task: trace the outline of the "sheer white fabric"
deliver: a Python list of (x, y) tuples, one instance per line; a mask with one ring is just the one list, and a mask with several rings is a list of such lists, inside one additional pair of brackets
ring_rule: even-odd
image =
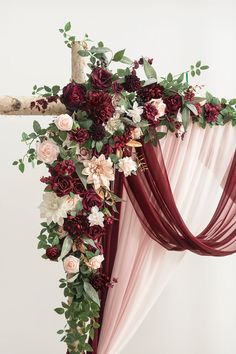
[[(169, 252), (148, 237), (143, 229), (127, 196), (125, 190), (123, 197), (125, 201), (122, 206), (118, 249), (112, 276), (119, 278), (118, 284), (109, 291), (106, 305), (98, 350), (98, 354), (118, 354), (134, 334), (158, 298), (172, 274), (176, 269), (184, 255), (184, 252)], [(190, 127), (183, 141), (170, 134), (161, 142), (164, 159), (177, 205), (186, 223), (194, 233), (198, 233), (206, 226), (214, 212), (221, 195), (226, 173), (236, 147), (236, 131), (229, 125), (222, 127), (202, 129), (195, 125)]]

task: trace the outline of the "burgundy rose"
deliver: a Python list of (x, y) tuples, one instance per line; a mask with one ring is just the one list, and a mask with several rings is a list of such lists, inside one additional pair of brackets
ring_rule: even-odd
[(57, 196), (61, 197), (70, 193), (73, 189), (73, 181), (71, 177), (71, 176), (66, 175), (66, 176), (59, 175), (54, 177), (51, 185), (52, 189), (57, 195)]
[(155, 125), (154, 126), (159, 124), (159, 121), (155, 119), (158, 114), (158, 111), (156, 107), (152, 104), (151, 103), (147, 103), (144, 105), (143, 118), (146, 119), (151, 125)]
[(80, 84), (72, 82), (63, 88), (63, 92), (61, 96), (61, 100), (64, 105), (70, 110), (75, 111), (82, 107), (85, 103), (86, 94), (86, 90), (84, 86)]
[(50, 172), (52, 176), (63, 175), (70, 175), (75, 172), (75, 168), (73, 160), (62, 160), (64, 161), (58, 162), (56, 166), (50, 166), (49, 171)]
[(83, 207), (86, 211), (90, 211), (92, 207), (96, 206), (100, 209), (102, 207), (103, 203), (103, 201), (101, 197), (92, 189), (88, 189), (87, 191), (83, 193), (82, 198), (83, 196), (82, 205), (83, 203)]
[(208, 123), (215, 122), (216, 122), (220, 113), (221, 107), (218, 105), (214, 105), (210, 103), (206, 103), (204, 107), (205, 107), (205, 118)]
[(146, 102), (150, 101), (152, 99), (158, 99), (162, 97), (163, 96), (164, 88), (163, 86), (155, 83), (154, 84), (143, 87), (137, 92), (138, 97), (138, 101), (143, 104)]
[(88, 101), (87, 108), (86, 108), (88, 112), (92, 117), (94, 119), (103, 122), (101, 123), (106, 123), (111, 116), (112, 118), (112, 116), (115, 111), (115, 109), (112, 103), (112, 97), (107, 93), (101, 91), (99, 92), (89, 92), (88, 95)]
[(91, 239), (96, 240), (104, 236), (105, 232), (103, 227), (102, 229), (102, 227), (98, 225), (93, 225), (95, 226), (90, 227), (88, 231), (88, 235)]
[(182, 107), (182, 99), (180, 95), (178, 94), (174, 94), (164, 99), (164, 103), (166, 104), (166, 109), (167, 113), (173, 114), (177, 114), (178, 110)]
[(122, 84), (121, 84), (116, 81), (115, 80), (112, 84), (112, 91), (116, 94), (118, 94), (122, 92), (124, 88)]
[(65, 231), (69, 233), (70, 236), (75, 237), (81, 236), (83, 234), (88, 232), (89, 224), (88, 220), (86, 216), (81, 214), (77, 214), (79, 215), (75, 216), (76, 217), (69, 215), (68, 216), (64, 221), (63, 227)]
[(48, 247), (46, 250), (46, 254), (47, 258), (48, 258), (53, 261), (57, 260), (60, 255), (60, 251), (57, 246), (52, 246), (54, 247)]
[(124, 89), (129, 92), (133, 92), (138, 91), (141, 87), (141, 80), (134, 74), (129, 75), (125, 76), (125, 81), (123, 85)]
[(76, 130), (69, 133), (69, 136), (70, 140), (75, 141), (78, 143), (82, 143), (81, 144), (85, 142), (89, 139), (90, 136), (88, 131), (85, 129), (81, 128), (77, 128)]
[(101, 67), (94, 68), (91, 74), (91, 80), (93, 88), (101, 90), (106, 90), (111, 87), (112, 81), (112, 74), (108, 71), (105, 69)]
[(73, 188), (72, 192), (75, 194), (77, 194), (81, 195), (85, 190), (84, 186), (81, 181), (78, 177), (73, 177)]

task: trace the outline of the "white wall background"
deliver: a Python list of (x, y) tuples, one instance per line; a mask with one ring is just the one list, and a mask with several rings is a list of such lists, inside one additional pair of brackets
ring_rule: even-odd
[[(234, 0), (226, 0), (221, 2), (210, 0), (181, 0), (111, 1), (105, 0), (85, 2), (77, 0), (39, 0), (1, 0), (0, 21), (0, 40), (1, 44), (0, 67), (0, 94), (30, 95), (33, 84), (66, 84), (70, 77), (70, 52), (64, 45), (57, 29), (70, 19), (73, 24), (73, 31), (78, 37), (87, 32), (96, 40), (102, 40), (116, 50), (126, 48), (130, 57), (137, 58), (141, 55), (155, 57), (155, 65), (159, 73), (165, 74), (170, 71), (178, 73), (200, 58), (212, 68), (198, 82), (207, 85), (209, 91), (219, 96), (236, 97), (235, 51), (236, 33), (235, 16), (236, 4)], [(57, 282), (63, 273), (60, 266), (41, 260), (39, 253), (36, 249), (36, 239), (39, 229), (39, 215), (37, 207), (41, 200), (41, 186), (39, 179), (44, 169), (31, 170), (30, 166), (23, 176), (11, 165), (11, 161), (22, 155), (25, 150), (20, 140), (21, 131), (31, 131), (33, 117), (0, 117), (0, 203), (1, 207), (0, 308), (0, 354), (61, 354), (65, 352), (55, 333), (64, 322), (51, 310), (59, 304), (62, 297)], [(222, 259), (204, 258), (188, 253), (165, 290), (156, 306), (136, 335), (122, 354), (234, 354), (236, 350), (235, 334), (236, 330), (236, 307), (235, 303), (236, 289), (236, 255)], [(51, 118), (40, 118), (46, 124)]]

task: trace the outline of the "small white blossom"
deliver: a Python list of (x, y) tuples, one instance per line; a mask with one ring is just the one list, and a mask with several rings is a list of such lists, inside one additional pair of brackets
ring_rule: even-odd
[(131, 117), (134, 123), (137, 123), (141, 121), (141, 116), (143, 112), (143, 108), (142, 106), (138, 106), (138, 103), (135, 101), (133, 105), (133, 109), (128, 110), (127, 113), (128, 116)]
[(89, 222), (90, 226), (98, 225), (102, 227), (104, 227), (104, 215), (99, 209), (97, 206), (95, 206), (91, 208), (91, 213), (88, 217)]
[(124, 174), (126, 177), (131, 175), (131, 174), (137, 170), (137, 163), (131, 158), (133, 157), (125, 157), (119, 160), (119, 171), (124, 173)]

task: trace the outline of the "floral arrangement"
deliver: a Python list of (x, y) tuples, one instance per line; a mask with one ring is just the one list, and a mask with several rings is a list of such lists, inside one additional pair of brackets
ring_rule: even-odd
[[(209, 67), (199, 61), (187, 71), (175, 76), (169, 73), (166, 78), (158, 77), (150, 58), (143, 57), (134, 61), (125, 56), (125, 49), (114, 53), (101, 42), (89, 47), (90, 41), (87, 34), (82, 42), (84, 49), (79, 51), (79, 55), (87, 58), (89, 72), (87, 81), (82, 84), (70, 82), (61, 90), (59, 86), (33, 87), (33, 94), (42, 94), (45, 98), (32, 103), (32, 108), (36, 106), (40, 110), (45, 108), (49, 102), (61, 100), (69, 112), (56, 117), (45, 129), (35, 120), (33, 124), (34, 133), (22, 133), (22, 140), (28, 146), (26, 155), (20, 160), (12, 162), (24, 173), (25, 160), (34, 165), (44, 163), (48, 170), (48, 176), (40, 178), (45, 185), (45, 189), (40, 207), (40, 213), (45, 222), (41, 222), (42, 229), (38, 238), (38, 248), (44, 250), (42, 258), (63, 262), (66, 277), (60, 280), (60, 288), (64, 289), (64, 296), (69, 300), (54, 310), (59, 314), (65, 314), (67, 324), (64, 329), (58, 331), (68, 348), (68, 353), (73, 354), (92, 351), (88, 338), (93, 339), (95, 330), (99, 327), (99, 309), (100, 305), (99, 292), (104, 287), (113, 287), (117, 279), (111, 279), (101, 271), (104, 258), (101, 238), (106, 237), (107, 229), (114, 219), (120, 217), (116, 213), (116, 203), (122, 200), (112, 192), (116, 169), (126, 177), (136, 173), (144, 167), (134, 151), (149, 141), (154, 145), (169, 132), (174, 134), (177, 138), (184, 138), (190, 121), (204, 128), (208, 125), (212, 126), (223, 125), (230, 121), (232, 125), (236, 126), (236, 100), (219, 99), (206, 92), (206, 97), (201, 97), (197, 94), (199, 87), (192, 87), (188, 81), (188, 74), (196, 76)], [(76, 38), (68, 34), (71, 26), (68, 22), (61, 31), (67, 46), (71, 47)], [(114, 62), (123, 66), (112, 72), (110, 67)], [(143, 79), (137, 74), (143, 71), (145, 75)]]

